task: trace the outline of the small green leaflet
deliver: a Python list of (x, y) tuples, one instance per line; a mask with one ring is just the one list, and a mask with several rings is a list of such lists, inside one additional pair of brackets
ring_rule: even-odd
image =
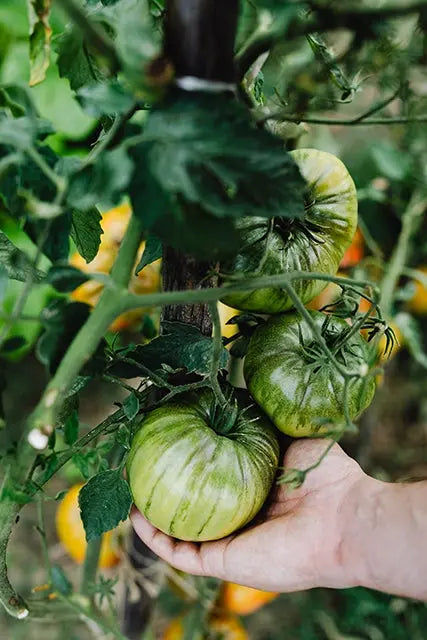
[(142, 255), (141, 259), (135, 270), (136, 276), (146, 266), (161, 258), (162, 256), (162, 242), (157, 236), (150, 234), (147, 239), (145, 245), (144, 251)]
[(73, 410), (67, 419), (64, 425), (64, 440), (67, 445), (73, 445), (76, 441), (78, 437), (79, 427), (79, 419), (77, 410)]
[(105, 151), (98, 157), (96, 163), (83, 165), (80, 169), (69, 176), (69, 188), (67, 196), (67, 201), (70, 207), (86, 212), (94, 208), (100, 200), (107, 206), (113, 206), (119, 201), (130, 180), (134, 168), (132, 161), (124, 147), (118, 147), (111, 151)]
[(139, 410), (140, 405), (138, 397), (134, 393), (130, 393), (124, 401), (122, 406), (126, 417), (131, 420), (136, 416)]
[[(176, 322), (164, 322), (162, 326), (164, 333), (147, 344), (127, 347), (121, 353), (128, 358), (141, 363), (153, 371), (160, 371), (163, 364), (173, 370), (185, 370), (189, 373), (197, 373), (205, 376), (210, 370), (213, 351), (213, 339), (204, 335), (193, 325)], [(139, 376), (141, 374), (138, 368), (127, 364), (122, 364), (118, 361), (112, 369), (116, 375), (127, 377)], [(226, 368), (229, 355), (227, 350), (223, 348), (221, 356), (220, 368)]]
[(101, 216), (97, 208), (93, 207), (85, 211), (73, 210), (72, 214), (71, 229), (71, 237), (74, 242), (79, 253), (88, 263), (92, 261), (97, 254), (103, 232), (100, 224)]
[(128, 112), (133, 106), (135, 102), (133, 95), (126, 90), (117, 80), (111, 80), (108, 82), (88, 85), (83, 87), (78, 91), (76, 96), (82, 107), (88, 114), (94, 117), (99, 117), (103, 115), (112, 115)]
[(87, 274), (72, 266), (67, 264), (68, 265), (58, 265), (51, 267), (46, 277), (46, 282), (50, 284), (58, 291), (62, 293), (67, 293), (74, 290), (89, 279)]
[(51, 0), (27, 0), (29, 21), (30, 23), (30, 86), (33, 86), (43, 81), (50, 62), (50, 48), (52, 32), (49, 23), (49, 17), (51, 6)]
[(96, 475), (82, 488), (79, 494), (79, 504), (87, 541), (95, 539), (105, 532), (114, 528), (122, 521), (127, 520), (132, 502), (132, 498), (129, 486), (119, 470), (107, 470)]
[(43, 279), (44, 275), (40, 270), (34, 270), (32, 263), (25, 253), (16, 247), (1, 230), (0, 232), (0, 264), (6, 272), (9, 278), (23, 282), (27, 281), (30, 274), (33, 274), (33, 278), (34, 282), (38, 282)]
[(66, 596), (71, 594), (72, 590), (72, 585), (70, 581), (61, 567), (57, 565), (53, 565), (51, 568), (51, 576), (52, 584), (52, 588), (61, 594)]
[(84, 85), (103, 80), (104, 76), (98, 65), (94, 56), (90, 53), (79, 28), (74, 26), (68, 28), (56, 41), (56, 50), (58, 54), (57, 64), (60, 76), (68, 79), (72, 90), (76, 91)]

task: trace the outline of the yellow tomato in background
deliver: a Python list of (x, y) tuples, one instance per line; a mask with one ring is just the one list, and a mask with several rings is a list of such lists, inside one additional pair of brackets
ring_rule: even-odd
[[(129, 204), (123, 204), (106, 212), (102, 217), (101, 224), (103, 232), (99, 249), (97, 256), (88, 264), (77, 252), (73, 254), (70, 260), (71, 265), (86, 273), (99, 273), (108, 274), (115, 260), (132, 212)], [(130, 291), (137, 294), (144, 294), (156, 292), (160, 287), (160, 260), (145, 267), (137, 276), (133, 273), (129, 286)], [(103, 288), (102, 283), (91, 280), (82, 284), (72, 292), (71, 298), (76, 301), (83, 302), (95, 307)], [(110, 330), (114, 332), (138, 328), (139, 321), (148, 310), (140, 308), (125, 313), (118, 317), (110, 326)], [(135, 267), (141, 259), (146, 243), (142, 242), (138, 251)]]
[[(249, 640), (249, 636), (240, 621), (234, 616), (227, 615), (215, 616), (210, 620), (210, 627), (213, 633), (225, 640)], [(181, 640), (184, 636), (184, 627), (181, 616), (173, 620), (167, 628), (162, 637), (162, 640)]]
[[(83, 484), (77, 484), (71, 487), (59, 505), (56, 514), (56, 529), (59, 540), (72, 558), (79, 564), (84, 561), (87, 544), (83, 524), (81, 519), (78, 501), (78, 494)], [(115, 535), (114, 531), (109, 531), (102, 536), (102, 541), (99, 562), (99, 566), (104, 569), (113, 567), (120, 562), (120, 558), (118, 546), (115, 542)]]
[(229, 582), (225, 582), (223, 586), (220, 601), (220, 606), (224, 609), (238, 615), (246, 615), (251, 614), (276, 598), (280, 594), (273, 592), (268, 592)]
[[(414, 281), (415, 287), (415, 292), (413, 297), (408, 301), (407, 306), (410, 311), (416, 314), (423, 315), (427, 315), (427, 287), (418, 280)], [(427, 280), (427, 265), (418, 266), (416, 270), (424, 274)]]
[(238, 310), (232, 308), (225, 305), (218, 301), (218, 310), (220, 318), (221, 324), (221, 330), (222, 336), (229, 338), (238, 333), (239, 329), (237, 324), (226, 324), (229, 320), (240, 313)]

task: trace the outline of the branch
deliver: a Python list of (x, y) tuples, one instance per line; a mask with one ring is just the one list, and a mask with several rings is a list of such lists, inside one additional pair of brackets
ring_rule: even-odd
[(386, 318), (390, 316), (394, 293), (398, 283), (407, 258), (409, 243), (426, 208), (427, 204), (427, 198), (419, 191), (415, 191), (402, 217), (402, 228), (396, 246), (392, 255), (381, 285), (381, 295), (379, 304), (383, 311)]
[(275, 31), (260, 33), (257, 37), (251, 38), (236, 56), (236, 64), (239, 79), (243, 78), (246, 73), (260, 55), (268, 51), (279, 42), (311, 33), (321, 31), (330, 31), (345, 28), (366, 34), (372, 32), (372, 25), (377, 22), (410, 14), (420, 12), (426, 9), (426, 0), (407, 6), (393, 7), (384, 7), (380, 9), (347, 10), (336, 10), (329, 8), (322, 8), (312, 4), (312, 15), (310, 19), (302, 20), (298, 17), (290, 23), (282, 33)]
[(148, 306), (160, 306), (190, 303), (207, 303), (219, 300), (232, 292), (242, 292), (271, 287), (279, 288), (297, 279), (310, 280), (319, 280), (328, 282), (341, 283), (362, 288), (369, 286), (375, 287), (374, 283), (358, 280), (344, 278), (315, 272), (294, 271), (285, 274), (257, 277), (249, 279), (241, 278), (232, 283), (228, 283), (221, 287), (204, 288), (181, 291), (167, 291), (159, 293), (138, 295), (126, 292), (121, 295), (121, 306), (120, 313), (130, 310)]
[(336, 119), (303, 117), (291, 114), (277, 112), (276, 114), (272, 114), (261, 119), (261, 122), (273, 119), (289, 122), (313, 124), (335, 126), (333, 125), (352, 126), (385, 125), (394, 125), (416, 123), (422, 123), (427, 122), (427, 115), (408, 117), (373, 118), (365, 120), (360, 118), (360, 116), (350, 119)]

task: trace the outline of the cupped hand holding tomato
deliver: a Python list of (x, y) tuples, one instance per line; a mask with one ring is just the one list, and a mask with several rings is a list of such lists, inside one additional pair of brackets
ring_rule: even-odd
[[(140, 537), (159, 556), (177, 568), (193, 574), (211, 576), (268, 591), (289, 592), (318, 587), (340, 588), (362, 586), (427, 601), (425, 538), (427, 482), (403, 484), (384, 483), (367, 476), (355, 461), (346, 455), (338, 445), (334, 445), (321, 464), (308, 473), (302, 487), (292, 491), (285, 484), (276, 488), (256, 521), (246, 529), (221, 540), (199, 544), (178, 541), (156, 530), (136, 509), (132, 515), (133, 526)], [(316, 462), (328, 444), (324, 439), (295, 441), (286, 452), (284, 468), (305, 469)]]
[[(308, 474), (305, 482), (301, 488), (293, 491), (284, 485), (275, 488), (256, 522), (244, 530), (221, 540), (199, 544), (178, 541), (164, 534), (155, 528), (135, 509), (131, 517), (136, 532), (147, 545), (162, 558), (177, 568), (196, 575), (207, 575), (264, 590), (279, 592), (288, 592), (320, 586), (337, 587), (348, 587), (355, 583), (353, 577), (340, 562), (339, 552), (344, 528), (345, 512), (343, 508), (354, 486), (364, 475), (357, 463), (351, 459), (336, 444), (320, 466)], [(294, 443), (287, 452), (284, 462), (285, 468), (304, 468), (316, 461), (327, 444), (324, 440), (302, 440)]]

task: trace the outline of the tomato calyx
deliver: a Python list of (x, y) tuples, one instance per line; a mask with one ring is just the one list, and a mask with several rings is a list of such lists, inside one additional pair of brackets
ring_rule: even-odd
[(279, 233), (284, 241), (286, 242), (291, 239), (295, 233), (304, 234), (306, 238), (315, 244), (324, 244), (325, 240), (318, 235), (321, 231), (321, 227), (307, 220), (301, 220), (294, 218), (275, 217), (273, 220), (273, 229)]
[[(347, 344), (348, 339), (351, 335), (352, 329), (351, 325), (339, 331), (336, 327), (330, 325), (331, 321), (331, 315), (326, 315), (321, 328), (321, 335), (326, 344), (327, 348), (332, 352), (338, 362), (347, 367), (347, 355), (358, 356)], [(303, 355), (306, 361), (313, 369), (313, 373), (317, 373), (322, 366), (327, 366), (329, 361), (320, 344), (316, 339), (312, 339), (309, 343), (306, 343), (302, 331), (300, 324), (298, 327), (299, 336), (299, 340)]]

